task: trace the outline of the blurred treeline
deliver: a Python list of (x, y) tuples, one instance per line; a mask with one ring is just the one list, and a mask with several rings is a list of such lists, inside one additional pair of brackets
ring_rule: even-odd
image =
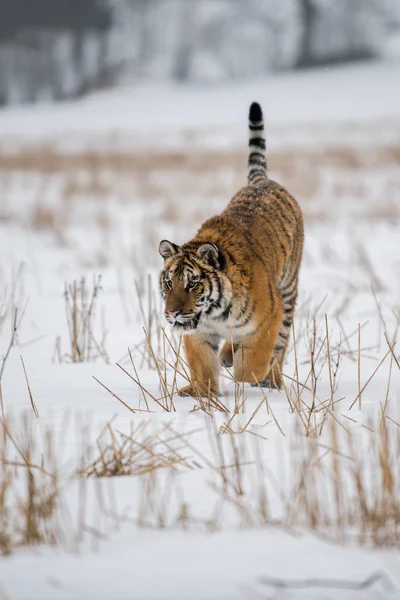
[(400, 56), (400, 0), (0, 0), (0, 104), (39, 101), (43, 99), (61, 99), (80, 95), (92, 89), (116, 84), (125, 78), (132, 80), (142, 78), (186, 81), (193, 80), (205, 82), (261, 75), (269, 71), (302, 68), (335, 62)]

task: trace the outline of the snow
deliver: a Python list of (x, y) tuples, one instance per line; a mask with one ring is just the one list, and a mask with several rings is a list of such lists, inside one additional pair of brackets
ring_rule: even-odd
[[(140, 357), (144, 346), (143, 320), (134, 281), (143, 289), (144, 313), (148, 311), (147, 274), (153, 279), (153, 341), (156, 346), (156, 327), (164, 325), (157, 289), (158, 240), (171, 235), (178, 244), (197, 229), (200, 215), (211, 214), (228, 200), (217, 189), (205, 200), (200, 189), (181, 191), (182, 172), (159, 172), (161, 190), (172, 182), (175, 193), (172, 218), (162, 212), (166, 199), (161, 192), (136, 187), (138, 175), (127, 181), (128, 200), (116, 192), (122, 174), (110, 180), (110, 193), (101, 198), (82, 193), (78, 200), (62, 198), (64, 172), (57, 175), (18, 172), (0, 173), (3, 192), (0, 220), (0, 354), (5, 354), (10, 338), (13, 304), (21, 318), (17, 343), (7, 359), (1, 384), (5, 411), (19, 436), (24, 412), (32, 413), (20, 356), (24, 361), (39, 416), (31, 425), (38, 438), (40, 455), (48, 429), (54, 435), (62, 476), (62, 494), (69, 516), (63, 531), (67, 539), (58, 547), (21, 548), (0, 559), (0, 595), (11, 600), (57, 599), (190, 598), (397, 598), (400, 590), (398, 549), (373, 549), (356, 544), (336, 544), (306, 525), (278, 523), (289, 511), (278, 490), (289, 502), (296, 477), (295, 459), (310, 447), (295, 413), (290, 412), (284, 391), (267, 394), (274, 417), (263, 406), (251, 422), (250, 433), (220, 434), (226, 465), (234, 463), (233, 443), (243, 451), (243, 513), (227, 500), (221, 504), (217, 433), (233, 415), (213, 412), (213, 418), (193, 409), (195, 401), (174, 396), (176, 412), (165, 412), (149, 399), (151, 412), (131, 412), (94, 380), (93, 375), (133, 409), (146, 408), (136, 385), (115, 363), (133, 373), (126, 349), (131, 346), (142, 384), (158, 399), (162, 395), (156, 370)], [(184, 144), (188, 128), (193, 128), (203, 149), (230, 144), (242, 148), (248, 101), (256, 98), (263, 102), (272, 130), (268, 146), (284, 149), (324, 143), (362, 149), (367, 144), (377, 148), (394, 139), (400, 123), (398, 65), (362, 65), (272, 77), (265, 80), (212, 88), (152, 86), (103, 92), (74, 103), (4, 110), (0, 115), (3, 148), (37, 148), (50, 142), (78, 150), (84, 145), (100, 147), (106, 140), (152, 151)], [(389, 355), (362, 394), (362, 409), (349, 407), (357, 395), (357, 327), (361, 324), (361, 385), (365, 383), (387, 351), (384, 330), (391, 340), (396, 331), (400, 288), (398, 248), (399, 226), (395, 220), (364, 217), (374, 202), (383, 202), (386, 182), (398, 180), (395, 166), (331, 172), (332, 179), (355, 183), (366, 176), (370, 193), (358, 197), (351, 188), (344, 200), (326, 178), (316, 193), (326, 214), (314, 221), (306, 203), (306, 242), (296, 326), (300, 382), (305, 380), (310, 369), (308, 343), (315, 314), (319, 344), (324, 338), (326, 313), (333, 351), (345, 331), (352, 334), (344, 348), (338, 375), (336, 416), (368, 457), (379, 430), (382, 408), (388, 398), (387, 415), (399, 422), (400, 376)], [(170, 443), (200, 468), (183, 467), (171, 480), (166, 469), (158, 471), (153, 480), (134, 475), (87, 481), (84, 528), (80, 522), (79, 484), (71, 476), (90, 445), (93, 456), (96, 437), (111, 418), (114, 431), (128, 432), (144, 423), (153, 434), (168, 425), (188, 437), (190, 448), (175, 440)], [(73, 365), (52, 360), (58, 335), (63, 355), (68, 351), (68, 331), (63, 294), (64, 284), (84, 276), (90, 286), (94, 274), (102, 274), (94, 334), (101, 338), (103, 315), (108, 360)], [(389, 577), (357, 591), (311, 588), (280, 591), (262, 582), (262, 578), (281, 578), (288, 582), (313, 578), (360, 582), (376, 573)], [(33, 227), (30, 214), (40, 202), (55, 210), (67, 210), (56, 232)], [(230, 428), (239, 433), (261, 401), (260, 390), (246, 387), (245, 413), (234, 416)], [(263, 523), (258, 508), (258, 461), (263, 460), (269, 503), (269, 524)], [(330, 396), (328, 364), (321, 359), (317, 395), (322, 402)], [(232, 412), (236, 389), (228, 377), (221, 377), (222, 400)], [(156, 505), (164, 509), (164, 528), (145, 492), (149, 481), (154, 483)], [(101, 227), (97, 219), (99, 208), (111, 215), (110, 225)], [(293, 349), (284, 368), (289, 378), (295, 375)], [(328, 426), (316, 442), (326, 446), (333, 445)], [(177, 517), (185, 505), (190, 515), (186, 530)], [(320, 499), (329, 499), (331, 489), (320, 487)], [(303, 399), (310, 404), (312, 394), (306, 389)], [(387, 428), (396, 433), (398, 427), (388, 420)], [(167, 490), (174, 480), (169, 503)], [(140, 515), (147, 526), (137, 526)]]
[[(392, 571), (391, 578), (396, 585), (396, 564), (386, 552), (379, 556), (367, 551), (356, 551), (327, 544), (310, 536), (289, 536), (279, 531), (264, 531), (246, 531), (196, 535), (180, 532), (168, 533), (140, 532), (130, 537), (119, 534), (113, 544), (105, 543), (99, 553), (87, 555), (82, 569), (82, 556), (65, 555), (61, 557), (45, 551), (36, 557), (22, 556), (19, 561), (7, 560), (7, 569), (2, 581), (5, 586), (10, 582), (10, 588), (21, 572), (33, 572), (29, 580), (24, 577), (15, 600), (28, 598), (37, 600), (97, 598), (103, 600), (111, 598), (127, 599), (136, 598), (176, 600), (212, 598), (216, 600), (250, 598), (258, 591), (266, 595), (260, 597), (273, 598), (274, 589), (259, 582), (265, 576), (286, 579), (289, 564), (292, 580), (315, 576), (315, 567), (318, 563), (319, 574), (330, 580), (347, 573), (351, 564), (350, 581), (360, 582), (376, 571)], [(371, 597), (362, 592), (329, 592), (329, 596), (321, 596), (321, 590), (308, 589), (290, 597), (313, 599), (324, 597), (354, 599)], [(380, 591), (382, 587), (378, 582), (372, 589), (372, 594)], [(386, 594), (381, 598), (396, 598), (393, 593)]]
[[(70, 103), (42, 105), (32, 108), (5, 108), (0, 115), (1, 144), (28, 142), (60, 142), (64, 145), (77, 144), (77, 140), (95, 143), (105, 138), (108, 144), (128, 143), (134, 147), (161, 145), (171, 147), (187, 146), (187, 132), (201, 131), (200, 145), (240, 143), (245, 132), (246, 123), (243, 118), (253, 100), (261, 101), (267, 118), (271, 145), (279, 143), (282, 126), (290, 126), (289, 142), (300, 135), (294, 128), (322, 124), (333, 137), (337, 127), (345, 122), (353, 127), (360, 123), (376, 120), (389, 121), (395, 117), (398, 122), (400, 64), (396, 63), (372, 63), (277, 75), (272, 75), (267, 78), (207, 87), (160, 83), (131, 85), (120, 89), (100, 92)], [(321, 143), (322, 136), (317, 136), (316, 143)]]

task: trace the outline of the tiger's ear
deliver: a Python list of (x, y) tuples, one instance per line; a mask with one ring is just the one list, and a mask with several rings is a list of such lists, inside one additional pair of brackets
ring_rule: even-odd
[(178, 253), (180, 249), (179, 246), (167, 240), (162, 240), (159, 245), (159, 251), (160, 255), (164, 258), (164, 260)]
[(203, 243), (197, 250), (197, 254), (204, 263), (216, 268), (221, 269), (223, 266), (223, 261), (222, 256), (218, 248), (215, 244), (211, 243)]

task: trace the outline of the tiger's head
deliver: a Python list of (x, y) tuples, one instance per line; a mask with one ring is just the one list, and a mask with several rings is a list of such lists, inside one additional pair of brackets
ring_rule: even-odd
[(229, 311), (231, 299), (231, 283), (224, 272), (225, 260), (223, 255), (215, 244), (211, 243), (192, 242), (186, 246), (180, 247), (170, 241), (162, 240), (159, 246), (159, 252), (164, 260), (164, 266), (160, 276), (160, 289), (165, 302), (165, 314), (167, 321), (175, 327), (188, 331), (196, 329), (204, 316), (215, 318), (223, 315)]

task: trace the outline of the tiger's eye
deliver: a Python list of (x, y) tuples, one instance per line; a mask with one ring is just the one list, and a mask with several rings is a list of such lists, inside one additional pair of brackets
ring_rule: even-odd
[(189, 282), (187, 286), (188, 291), (192, 290), (196, 288), (200, 279), (200, 277), (193, 277)]

